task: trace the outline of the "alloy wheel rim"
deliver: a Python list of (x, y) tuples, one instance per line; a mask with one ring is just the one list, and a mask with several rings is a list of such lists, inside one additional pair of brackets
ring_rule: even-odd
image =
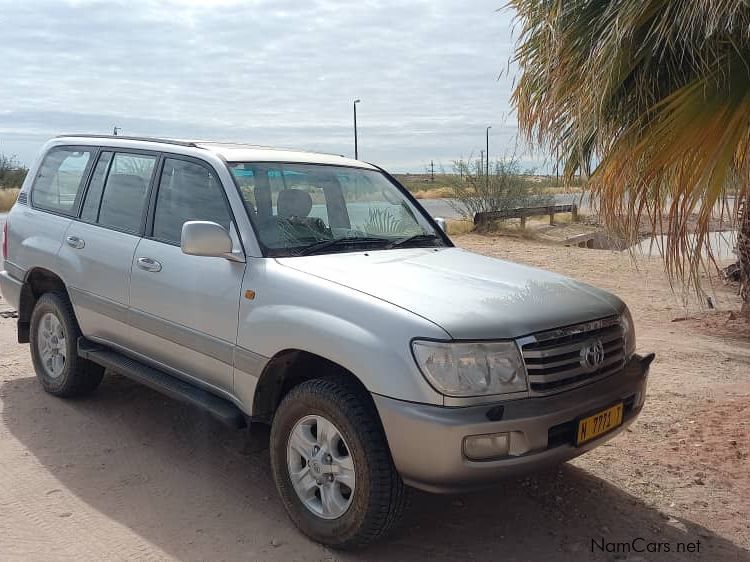
[(287, 447), (287, 462), (288, 472), (295, 491), (305, 507), (319, 517), (326, 519), (337, 519), (345, 514), (352, 502), (356, 485), (354, 462), (347, 443), (338, 428), (330, 421), (320, 415), (310, 415), (299, 420), (290, 434)]
[(55, 379), (62, 375), (65, 367), (67, 349), (65, 336), (62, 325), (56, 315), (52, 313), (45, 313), (40, 320), (37, 332), (37, 347), (44, 370), (49, 377)]

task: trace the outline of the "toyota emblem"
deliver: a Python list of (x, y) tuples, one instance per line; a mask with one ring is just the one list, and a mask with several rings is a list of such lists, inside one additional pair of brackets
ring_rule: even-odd
[(598, 370), (602, 365), (604, 361), (604, 348), (602, 340), (598, 339), (593, 341), (587, 342), (581, 350), (580, 357), (580, 366), (587, 372), (592, 372)]

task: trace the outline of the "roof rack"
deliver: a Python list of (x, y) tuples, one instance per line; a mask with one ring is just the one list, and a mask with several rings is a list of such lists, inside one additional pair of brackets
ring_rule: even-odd
[(172, 139), (168, 139), (148, 137), (117, 135), (87, 134), (65, 134), (63, 135), (59, 135), (55, 138), (91, 138), (102, 139), (125, 140), (145, 141), (159, 143), (176, 145), (188, 147), (198, 147), (198, 145), (191, 141), (184, 141)]
[(74, 133), (76, 134), (68, 134), (58, 135), (54, 138), (84, 138), (126, 140), (142, 141), (175, 145), (196, 148), (206, 148), (206, 146), (217, 145), (229, 147), (269, 150), (299, 152), (313, 154), (321, 154), (346, 158), (346, 156), (342, 154), (323, 152), (297, 148), (292, 148), (274, 147), (227, 141), (198, 140), (192, 141), (151, 137), (130, 136), (122, 135), (90, 134)]
[(344, 155), (330, 152), (324, 152), (310, 149), (287, 147), (278, 147), (263, 145), (230, 141), (211, 141), (213, 140), (201, 141), (199, 140), (195, 142), (199, 148), (202, 145), (218, 145), (230, 148), (236, 148), (240, 149), (244, 148), (277, 151), (298, 152), (302, 153), (335, 156), (344, 158), (348, 158)]

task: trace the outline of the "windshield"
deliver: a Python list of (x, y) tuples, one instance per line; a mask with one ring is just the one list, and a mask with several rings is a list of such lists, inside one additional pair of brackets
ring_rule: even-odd
[(412, 247), (444, 245), (443, 238), (433, 228), (428, 221), (385, 175), (375, 170), (325, 165), (251, 162), (253, 163), (230, 163), (229, 167), (239, 187), (259, 239), (267, 254), (271, 256), (295, 256), (313, 253), (327, 253), (369, 249), (386, 249), (408, 244)]

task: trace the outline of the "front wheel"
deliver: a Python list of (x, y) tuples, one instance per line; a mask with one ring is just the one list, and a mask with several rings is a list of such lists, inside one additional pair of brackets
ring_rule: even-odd
[(400, 520), (406, 501), (406, 489), (394, 466), (371, 398), (354, 382), (343, 377), (308, 381), (296, 387), (285, 397), (275, 415), (271, 432), (271, 461), (274, 478), (285, 507), (291, 519), (306, 535), (323, 544), (336, 548), (349, 548), (368, 543), (385, 535)]

